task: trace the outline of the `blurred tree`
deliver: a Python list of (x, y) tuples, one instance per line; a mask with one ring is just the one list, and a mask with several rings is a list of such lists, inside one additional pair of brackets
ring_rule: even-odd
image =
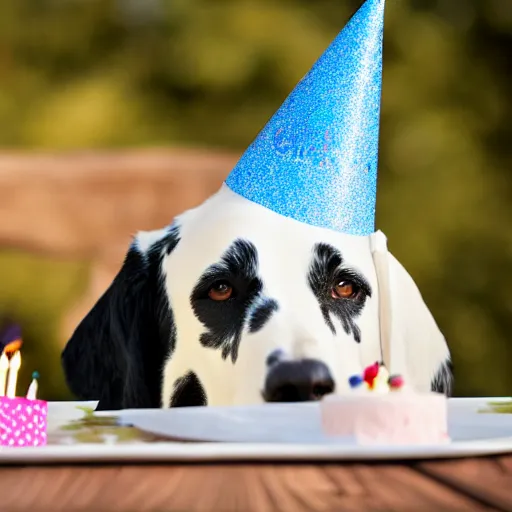
[[(198, 144), (244, 149), (360, 4), (362, 0), (288, 0), (276, 3), (270, 0), (38, 0), (0, 2), (0, 145), (21, 148), (70, 148), (168, 144)], [(510, 226), (512, 137), (509, 65), (512, 55), (512, 0), (388, 0), (386, 14), (380, 172), (379, 176), (378, 225), (389, 235), (391, 248), (415, 278), (453, 348), (459, 394), (511, 394), (512, 373), (507, 370), (512, 357), (509, 335), (512, 327), (511, 273), (512, 233)]]

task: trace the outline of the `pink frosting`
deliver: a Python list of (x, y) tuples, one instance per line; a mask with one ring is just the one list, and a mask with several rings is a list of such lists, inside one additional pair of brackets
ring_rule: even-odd
[(47, 439), (47, 413), (48, 409), (47, 402), (40, 400), (31, 400), (24, 398), (16, 398), (0, 397), (0, 446), (16, 447), (39, 446), (45, 446)]
[(334, 436), (354, 437), (359, 444), (432, 444), (445, 443), (449, 441), (447, 430), (447, 401), (445, 396), (437, 393), (417, 394), (413, 393), (392, 392), (388, 394), (380, 394), (374, 393), (339, 396), (331, 395), (324, 398), (321, 403), (321, 408), (323, 428), (327, 435)]

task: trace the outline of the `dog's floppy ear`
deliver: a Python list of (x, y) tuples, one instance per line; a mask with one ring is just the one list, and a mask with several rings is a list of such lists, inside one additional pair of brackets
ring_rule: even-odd
[(446, 341), (424, 300), (417, 286), (409, 274), (396, 258), (388, 252), (389, 272), (389, 283), (391, 292), (392, 328), (392, 341), (394, 349), (390, 350), (394, 368), (407, 376), (418, 390), (425, 391), (432, 390), (451, 395), (452, 377), (450, 355)]
[(141, 232), (134, 238), (121, 269), (108, 289), (79, 325), (68, 342), (62, 354), (62, 363), (68, 385), (73, 393), (81, 400), (99, 400), (98, 409), (108, 409), (160, 407), (161, 377), (163, 363), (173, 349), (174, 329), (172, 313), (165, 290), (165, 277), (162, 263), (178, 243), (179, 235), (177, 226), (156, 232)]

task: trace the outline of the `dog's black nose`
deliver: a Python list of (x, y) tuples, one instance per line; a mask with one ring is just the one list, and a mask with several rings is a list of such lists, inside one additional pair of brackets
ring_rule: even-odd
[(311, 359), (305, 359), (301, 360), (278, 360), (269, 365), (268, 372), (263, 393), (263, 397), (266, 402), (300, 402), (320, 400), (323, 396), (333, 392), (335, 388), (334, 381), (328, 368), (323, 362)]

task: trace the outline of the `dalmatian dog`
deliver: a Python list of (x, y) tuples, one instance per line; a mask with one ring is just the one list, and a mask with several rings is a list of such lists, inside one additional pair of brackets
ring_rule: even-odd
[[(378, 283), (368, 237), (349, 235), (301, 223), (239, 196), (224, 184), (218, 192), (199, 206), (180, 215), (165, 229), (136, 234), (116, 279), (76, 329), (62, 353), (62, 363), (70, 389), (81, 400), (99, 400), (99, 409), (144, 408), (233, 405), (317, 400), (329, 393), (347, 391), (349, 377), (382, 358), (379, 336)], [(402, 265), (389, 253), (389, 284), (393, 307), (393, 337), (401, 339), (399, 371), (413, 388), (422, 392), (435, 390), (449, 395), (452, 381), (449, 348), (414, 282)]]

